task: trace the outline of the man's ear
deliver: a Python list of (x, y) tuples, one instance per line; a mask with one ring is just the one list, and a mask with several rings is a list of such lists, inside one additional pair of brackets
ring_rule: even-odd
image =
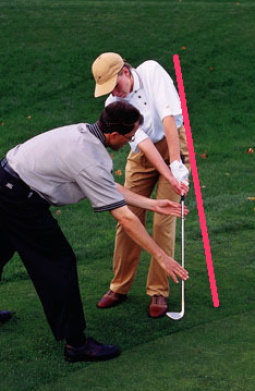
[(111, 137), (115, 138), (120, 136), (121, 134), (117, 132), (112, 132), (111, 135)]
[(129, 69), (125, 66), (124, 66), (122, 70), (123, 74), (126, 76), (130, 76), (131, 73)]

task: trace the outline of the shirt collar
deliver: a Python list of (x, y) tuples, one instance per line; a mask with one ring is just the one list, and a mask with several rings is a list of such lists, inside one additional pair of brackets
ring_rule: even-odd
[(130, 94), (129, 93), (125, 99), (130, 100), (133, 96), (135, 92), (141, 88), (141, 84), (137, 73), (135, 69), (133, 68), (132, 67), (131, 71), (133, 78), (134, 81), (133, 88)]
[(132, 74), (132, 75), (134, 79), (133, 91), (135, 91), (141, 88), (141, 84), (137, 73), (135, 69), (133, 69), (131, 70)]
[(90, 132), (92, 134), (100, 140), (105, 147), (106, 145), (106, 139), (104, 135), (100, 129), (97, 122), (93, 124), (87, 124), (88, 129)]

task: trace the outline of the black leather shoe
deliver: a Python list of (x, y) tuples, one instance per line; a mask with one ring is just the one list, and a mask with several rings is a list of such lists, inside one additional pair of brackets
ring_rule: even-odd
[(2, 310), (1, 312), (0, 310), (0, 322), (2, 323), (6, 322), (12, 318), (12, 316), (11, 312), (10, 312), (6, 310)]
[(92, 338), (87, 338), (86, 344), (79, 347), (73, 347), (66, 344), (64, 352), (65, 360), (69, 362), (87, 361), (106, 360), (114, 358), (119, 356), (120, 352), (119, 348), (115, 345), (105, 345), (98, 342)]

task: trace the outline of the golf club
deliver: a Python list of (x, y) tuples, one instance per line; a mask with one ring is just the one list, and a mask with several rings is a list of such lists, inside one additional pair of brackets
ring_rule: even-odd
[[(181, 294), (181, 312), (167, 312), (166, 315), (170, 318), (174, 320), (178, 320), (182, 318), (184, 315), (185, 311), (185, 307), (184, 288), (184, 282), (182, 279)], [(184, 269), (184, 195), (182, 195), (181, 198), (181, 230), (182, 234), (181, 243), (181, 250), (182, 262), (182, 266)]]

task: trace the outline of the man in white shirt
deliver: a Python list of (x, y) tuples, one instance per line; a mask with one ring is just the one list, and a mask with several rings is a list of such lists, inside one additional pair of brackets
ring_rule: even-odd
[(77, 278), (76, 257), (57, 222), (52, 216), (49, 209), (51, 205), (63, 205), (76, 203), (87, 197), (96, 212), (107, 211), (121, 224), (130, 237), (152, 255), (177, 283), (177, 277), (188, 279), (188, 272), (169, 256), (154, 242), (138, 219), (130, 210), (126, 204), (149, 209), (165, 215), (172, 214), (180, 217), (180, 205), (166, 200), (153, 200), (135, 194), (115, 182), (111, 173), (114, 165), (105, 147), (117, 150), (133, 139), (135, 133), (143, 119), (139, 111), (130, 104), (123, 102), (115, 102), (106, 107), (95, 124), (80, 123), (59, 128), (40, 134), (10, 150), (0, 162), (0, 235), (1, 239), (0, 254), (0, 276), (4, 266), (17, 250), (33, 282), (42, 304), (49, 324), (56, 339), (66, 341), (64, 354), (67, 361), (72, 362), (76, 361), (109, 359), (115, 357), (120, 353), (116, 345), (104, 345), (91, 338), (87, 338), (84, 333), (86, 326)]
[[(95, 97), (101, 96), (111, 93), (107, 99), (105, 105), (118, 101), (126, 101), (137, 107), (144, 117), (144, 121), (136, 132), (134, 140), (130, 143), (131, 151), (127, 159), (125, 182), (125, 186), (138, 194), (150, 197), (156, 185), (157, 187), (156, 199), (165, 198), (178, 202), (181, 194), (187, 195), (188, 189), (188, 173), (189, 161), (180, 100), (171, 78), (165, 70), (155, 61), (147, 61), (135, 68), (125, 62), (119, 54), (108, 52), (100, 55), (94, 62), (92, 66), (92, 72), (96, 82)], [(117, 230), (113, 263), (114, 275), (108, 291), (98, 303), (98, 308), (107, 308), (120, 303), (124, 300), (133, 283), (139, 261), (141, 250), (126, 234), (119, 224)], [(169, 291), (169, 279), (165, 272), (152, 257), (148, 275), (146, 292), (150, 296), (149, 315), (156, 318), (164, 315), (167, 311)], [(153, 227), (153, 236), (155, 240), (170, 256), (174, 256), (175, 234), (175, 218), (171, 216), (161, 216), (155, 213)], [(145, 225), (146, 211), (138, 208), (131, 209)]]

